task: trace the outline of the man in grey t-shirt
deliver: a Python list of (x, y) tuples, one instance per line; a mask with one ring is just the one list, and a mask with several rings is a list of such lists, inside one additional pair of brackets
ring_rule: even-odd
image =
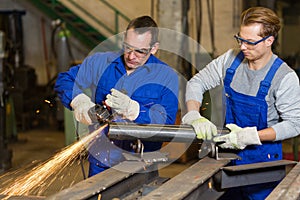
[[(271, 9), (260, 7), (254, 7), (246, 10), (242, 13), (240, 31), (235, 37), (241, 49), (231, 49), (210, 63), (190, 80), (187, 85), (186, 96), (186, 101), (188, 112), (182, 119), (183, 123), (192, 125), (199, 139), (208, 140), (213, 140), (216, 142), (224, 142), (219, 147), (236, 150), (242, 160), (231, 162), (237, 165), (277, 160), (282, 159), (282, 153), (281, 140), (297, 136), (300, 132), (300, 93), (299, 80), (295, 72), (271, 51), (280, 29), (280, 21), (277, 15)], [(217, 132), (216, 126), (207, 119), (200, 115), (199, 111), (203, 97), (203, 92), (223, 84), (226, 98), (226, 117), (225, 121), (226, 127), (232, 131), (229, 134), (221, 136), (216, 136)], [(255, 199), (265, 199), (275, 186), (278, 182), (235, 188), (227, 191), (221, 199), (242, 199), (246, 198)]]

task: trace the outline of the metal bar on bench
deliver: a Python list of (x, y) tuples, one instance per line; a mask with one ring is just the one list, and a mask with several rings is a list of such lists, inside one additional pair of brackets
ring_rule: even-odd
[(285, 177), (286, 173), (286, 165), (294, 165), (295, 163), (294, 161), (282, 160), (277, 161), (265, 162), (250, 164), (234, 166), (230, 166), (222, 168), (221, 187), (223, 189), (240, 186), (270, 182), (279, 181)]
[(91, 177), (80, 182), (71, 187), (61, 191), (53, 195), (46, 198), (50, 200), (71, 199), (87, 199), (101, 197), (101, 200), (107, 199), (111, 199), (119, 197), (128, 192), (147, 183), (157, 177), (158, 177), (158, 172), (152, 168), (154, 167), (154, 164), (146, 164), (145, 162), (137, 161), (125, 161), (117, 165)]
[(271, 193), (266, 199), (267, 200), (277, 200), (281, 199), (288, 200), (296, 200), (300, 199), (300, 163), (297, 164), (297, 165), (292, 168), (292, 169), (287, 175)]
[[(223, 166), (230, 162), (230, 160), (221, 160), (217, 161), (216, 159), (205, 157), (190, 167), (168, 181), (155, 190), (149, 193), (149, 194), (142, 198), (142, 200), (152, 200), (171, 199), (169, 200), (178, 199), (202, 199), (204, 193), (213, 190), (210, 186), (209, 182), (212, 176), (218, 172)], [(219, 193), (219, 197), (220, 195), (223, 193)], [(216, 195), (212, 193), (210, 194)]]
[(25, 195), (19, 196), (12, 196), (4, 195), (0, 195), (0, 199), (16, 200), (43, 200), (47, 197), (39, 196), (23, 196)]

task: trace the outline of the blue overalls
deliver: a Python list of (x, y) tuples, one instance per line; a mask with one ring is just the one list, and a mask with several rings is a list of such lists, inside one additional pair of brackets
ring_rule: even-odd
[[(272, 80), (277, 70), (283, 62), (279, 57), (275, 60), (263, 81), (261, 81), (259, 89), (256, 96), (251, 96), (239, 93), (233, 90), (230, 86), (231, 83), (236, 70), (244, 59), (244, 55), (241, 51), (236, 57), (231, 66), (227, 70), (224, 80), (224, 84), (226, 100), (226, 124), (233, 123), (241, 127), (251, 127), (256, 126), (258, 131), (259, 130), (267, 128), (267, 120), (268, 106), (265, 98), (271, 85)], [(238, 152), (238, 155), (243, 159), (234, 161), (230, 164), (237, 165), (270, 161), (282, 159), (282, 147), (281, 142), (262, 142), (262, 145), (248, 145), (245, 149)], [(228, 190), (221, 199), (265, 199), (278, 183), (274, 182), (275, 183), (259, 184), (251, 186), (241, 187)]]

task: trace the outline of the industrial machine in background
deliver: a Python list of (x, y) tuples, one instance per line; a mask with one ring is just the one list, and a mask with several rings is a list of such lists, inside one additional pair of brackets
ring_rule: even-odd
[(4, 70), (5, 47), (4, 39), (5, 37), (4, 32), (0, 31), (0, 156), (0, 173), (10, 168), (11, 166), (12, 151), (7, 148), (6, 129), (6, 107), (7, 93), (5, 81)]
[[(15, 120), (15, 124), (24, 131), (30, 125), (29, 118), (32, 105), (31, 100), (36, 94), (37, 83), (36, 85), (37, 78), (35, 72), (33, 68), (24, 64), (25, 57), (24, 53), (23, 38), (23, 31), (22, 18), (26, 13), (25, 11), (11, 10), (0, 11), (0, 29), (5, 33), (6, 37), (4, 41), (5, 45), (6, 46), (4, 50), (6, 55), (3, 61), (4, 72), (6, 88), (8, 95), (12, 100), (11, 104), (13, 105), (15, 112), (15, 119), (10, 120)], [(7, 137), (12, 140), (16, 140), (16, 133), (12, 134), (8, 133)]]
[[(16, 133), (16, 129), (12, 128), (12, 126), (15, 126), (14, 112), (14, 105), (11, 91), (16, 88), (26, 86), (27, 82), (17, 78), (22, 72), (26, 71), (23, 64), (24, 60), (22, 33), (22, 26), (21, 19), (25, 12), (21, 11), (11, 10), (13, 11), (0, 11), (1, 49), (1, 54), (0, 63), (1, 67), (0, 74), (0, 119), (1, 123), (0, 128), (0, 171), (5, 171), (11, 167), (12, 151), (7, 148), (8, 140), (15, 140), (17, 136)], [(20, 94), (17, 91), (16, 94)], [(15, 81), (20, 80), (20, 82)], [(23, 112), (19, 112), (20, 114)]]
[(0, 83), (0, 163), (0, 172), (9, 169), (12, 165), (11, 161), (12, 153), (7, 147), (10, 142), (18, 142), (17, 131), (24, 131), (38, 125), (42, 122), (48, 123), (49, 119), (49, 111), (55, 111), (55, 101), (49, 101), (47, 98), (52, 90), (47, 89), (48, 86), (38, 86), (35, 69), (25, 64), (25, 57), (23, 43), (23, 31), (22, 18), (26, 13), (25, 11), (13, 10), (4, 10), (0, 12)]
[[(57, 103), (55, 98), (56, 96), (53, 90), (53, 86), (55, 82), (55, 77), (45, 85), (38, 85), (36, 72), (34, 68), (25, 63), (26, 55), (24, 51), (23, 30), (22, 17), (27, 13), (24, 11), (14, 10), (0, 11), (0, 29), (4, 32), (7, 37), (4, 41), (6, 47), (4, 51), (6, 56), (3, 62), (5, 80), (7, 87), (7, 91), (11, 100), (11, 103), (14, 109), (14, 118), (8, 119), (16, 121), (14, 123), (18, 130), (25, 131), (37, 127), (42, 127), (54, 123), (57, 117), (56, 112)], [(17, 136), (16, 133), (8, 133), (7, 136), (9, 140), (17, 140)], [(65, 56), (63, 47), (59, 46), (61, 50), (56, 52), (60, 55)], [(64, 40), (64, 36), (59, 39)]]

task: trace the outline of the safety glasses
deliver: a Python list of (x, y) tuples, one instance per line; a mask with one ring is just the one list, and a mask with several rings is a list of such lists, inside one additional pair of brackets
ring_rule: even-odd
[(123, 49), (124, 53), (128, 53), (133, 52), (136, 57), (143, 58), (147, 56), (150, 52), (152, 48), (153, 47), (145, 48), (140, 48), (142, 49), (134, 47), (124, 42), (123, 43)]
[(234, 37), (239, 45), (246, 44), (244, 45), (250, 46), (254, 46), (264, 41), (270, 37), (272, 36), (270, 35), (265, 37), (259, 40), (254, 42), (244, 39), (238, 36), (240, 35), (237, 34), (235, 35), (234, 36)]

